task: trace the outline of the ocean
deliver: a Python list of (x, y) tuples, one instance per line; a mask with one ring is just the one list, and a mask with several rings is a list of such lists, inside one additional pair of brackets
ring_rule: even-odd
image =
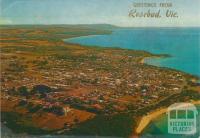
[(192, 74), (200, 77), (200, 28), (134, 28), (128, 29), (118, 29), (114, 30), (112, 34), (100, 35), (88, 36), (66, 39), (67, 42), (76, 43), (89, 46), (112, 47), (117, 47), (126, 49), (141, 50), (150, 52), (154, 54), (167, 54), (171, 56), (167, 58), (149, 58), (144, 61), (149, 64), (162, 67), (166, 67), (178, 70)]

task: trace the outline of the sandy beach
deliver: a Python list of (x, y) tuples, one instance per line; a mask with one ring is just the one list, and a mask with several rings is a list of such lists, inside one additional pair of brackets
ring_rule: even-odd
[(155, 119), (159, 116), (162, 115), (162, 114), (167, 112), (167, 108), (163, 108), (152, 112), (145, 116), (143, 116), (139, 123), (138, 127), (136, 129), (136, 133), (139, 134), (143, 131), (146, 126), (148, 126), (148, 125), (151, 121)]
[[(137, 134), (141, 134), (141, 133), (148, 125), (151, 121), (156, 119), (157, 118), (161, 115), (167, 112), (167, 108), (161, 108), (159, 109), (149, 113), (145, 116), (142, 117), (138, 125), (138, 126), (135, 131)], [(191, 103), (196, 105), (200, 105), (200, 100), (198, 101), (192, 101)]]
[(139, 63), (144, 64), (146, 59), (153, 58), (162, 58), (162, 56), (151, 56), (149, 57), (145, 57), (140, 60)]
[(145, 58), (142, 58), (140, 61), (141, 64), (144, 64)]

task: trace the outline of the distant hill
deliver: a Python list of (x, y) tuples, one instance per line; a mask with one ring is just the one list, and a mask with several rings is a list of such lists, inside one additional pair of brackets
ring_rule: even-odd
[(48, 27), (62, 27), (66, 28), (64, 27), (71, 28), (82, 28), (93, 29), (108, 30), (112, 30), (117, 28), (121, 28), (119, 27), (114, 25), (106, 24), (62, 24), (58, 25), (60, 24), (56, 25), (57, 24), (53, 25), (45, 25), (35, 24), (31, 25), (32, 24), (28, 25), (0, 25), (1, 28), (13, 27), (15, 28), (19, 27), (22, 28), (20, 27), (27, 28), (31, 27), (34, 28), (32, 27), (38, 28), (43, 27), (41, 28)]
[(119, 28), (118, 26), (107, 24), (81, 24), (79, 25), (74, 25), (77, 26), (86, 28), (95, 29), (103, 29), (110, 30), (114, 29)]

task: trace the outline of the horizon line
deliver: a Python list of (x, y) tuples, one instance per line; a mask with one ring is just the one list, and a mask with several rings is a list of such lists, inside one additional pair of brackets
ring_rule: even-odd
[(87, 23), (89, 24), (84, 23), (82, 24), (0, 24), (0, 26), (24, 26), (22, 25), (27, 26), (35, 26), (33, 25), (38, 26), (36, 25), (41, 26), (52, 26), (50, 25), (54, 26), (58, 25), (56, 26), (67, 25), (78, 25), (76, 26), (81, 25), (108, 25), (120, 28), (187, 28), (185, 27), (190, 28), (197, 28), (197, 27), (199, 28), (200, 26), (121, 26), (112, 24), (104, 23), (91, 23), (93, 24)]

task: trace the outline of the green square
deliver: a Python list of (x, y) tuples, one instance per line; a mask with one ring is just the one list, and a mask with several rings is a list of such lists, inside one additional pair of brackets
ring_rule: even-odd
[(187, 118), (190, 119), (194, 119), (194, 112), (190, 110), (188, 110), (187, 113)]
[(176, 119), (176, 110), (172, 110), (171, 112), (170, 110), (170, 118), (172, 119)]
[(186, 110), (177, 110), (177, 115), (178, 113), (177, 118), (178, 119), (186, 119)]

